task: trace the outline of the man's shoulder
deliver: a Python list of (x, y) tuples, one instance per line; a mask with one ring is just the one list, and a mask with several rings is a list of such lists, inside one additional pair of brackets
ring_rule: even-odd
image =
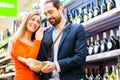
[(78, 29), (83, 29), (84, 28), (82, 24), (78, 24), (72, 23), (71, 26), (72, 28), (76, 29), (80, 28)]

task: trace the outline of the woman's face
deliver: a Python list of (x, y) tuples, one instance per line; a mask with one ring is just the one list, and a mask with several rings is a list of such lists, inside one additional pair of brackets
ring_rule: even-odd
[(28, 31), (33, 33), (34, 32), (40, 27), (40, 19), (39, 15), (34, 15), (34, 17), (33, 15), (29, 21), (28, 20), (27, 29)]

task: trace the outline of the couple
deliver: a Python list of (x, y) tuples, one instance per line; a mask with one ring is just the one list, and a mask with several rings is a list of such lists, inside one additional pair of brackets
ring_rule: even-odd
[[(39, 13), (37, 12), (33, 12), (28, 14), (22, 23), (17, 33), (12, 40), (12, 42), (11, 55), (15, 65), (16, 73), (14, 79), (15, 80), (86, 80), (85, 77), (84, 70), (83, 72), (82, 66), (84, 63), (86, 59), (86, 38), (84, 29), (82, 25), (80, 24), (67, 24), (70, 22), (65, 19), (65, 18), (63, 6), (61, 4), (59, 0), (46, 0), (44, 4), (44, 13), (49, 22), (54, 26), (45, 30), (44, 28), (39, 28), (40, 24), (41, 20), (40, 22)], [(42, 61), (46, 64), (44, 68), (41, 69), (41, 66), (31, 67), (33, 68), (30, 67), (25, 63), (19, 60), (18, 61), (18, 56), (20, 56), (26, 58), (31, 58), (36, 59), (40, 61)], [(49, 57), (48, 54), (49, 50), (50, 51), (50, 55)], [(54, 45), (51, 49), (51, 47), (54, 43)], [(55, 41), (56, 37), (57, 39), (55, 43)], [(43, 74), (40, 76), (41, 72)], [(48, 59), (47, 60), (47, 55), (48, 57)], [(44, 37), (43, 35), (44, 33)], [(59, 38), (58, 36), (59, 34)]]

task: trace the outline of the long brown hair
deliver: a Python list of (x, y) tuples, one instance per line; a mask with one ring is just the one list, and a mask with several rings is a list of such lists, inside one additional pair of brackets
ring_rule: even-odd
[[(26, 15), (22, 22), (19, 28), (12, 39), (12, 42), (14, 42), (18, 39), (22, 38), (22, 37), (24, 34), (26, 30), (26, 25), (27, 27), (28, 21), (33, 17), (31, 16), (38, 15), (39, 15), (39, 12), (37, 11), (33, 11), (29, 12), (27, 16)], [(35, 36), (35, 32), (34, 32), (31, 39), (33, 40)]]

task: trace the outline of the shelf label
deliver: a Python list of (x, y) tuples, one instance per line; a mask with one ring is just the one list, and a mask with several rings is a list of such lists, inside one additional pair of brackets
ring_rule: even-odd
[(17, 16), (18, 2), (18, 0), (0, 0), (0, 16)]

